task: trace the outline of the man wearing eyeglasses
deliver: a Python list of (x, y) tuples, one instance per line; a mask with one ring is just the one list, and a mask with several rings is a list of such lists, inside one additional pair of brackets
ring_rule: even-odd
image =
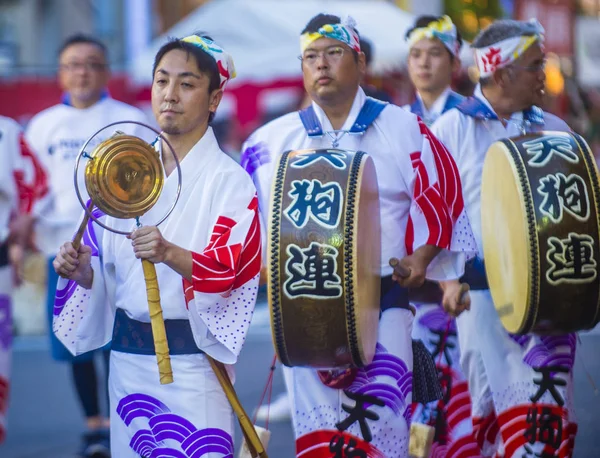
[[(291, 149), (336, 147), (354, 151), (364, 151), (372, 157), (378, 177), (382, 239), (382, 299), (376, 359), (364, 369), (324, 371), (308, 368), (284, 368), (287, 389), (291, 399), (297, 456), (376, 457), (403, 458), (407, 456), (413, 386), (413, 348), (411, 334), (413, 316), (404, 287), (420, 286), (431, 275), (443, 284), (445, 306), (456, 314), (468, 307), (468, 299), (460, 302), (458, 278), (462, 275), (466, 255), (474, 244), (462, 206), (462, 193), (457, 171), (450, 155), (417, 117), (397, 106), (366, 97), (360, 86), (365, 70), (365, 58), (354, 21), (350, 18), (343, 22), (336, 16), (321, 14), (314, 17), (301, 33), (300, 42), (304, 86), (312, 101), (310, 108), (278, 118), (252, 134), (245, 144), (241, 163), (252, 176), (258, 190), (262, 224), (266, 226), (274, 167), (280, 154)], [(388, 263), (394, 257), (411, 273), (403, 278)], [(437, 379), (430, 355), (418, 354), (429, 359), (436, 383)], [(359, 134), (348, 134), (352, 126), (359, 126)], [(415, 367), (421, 367), (421, 361), (416, 358)], [(466, 237), (456, 236), (460, 230)]]
[[(471, 290), (473, 305), (470, 311), (461, 315), (457, 322), (462, 367), (467, 377), (472, 401), (472, 414), (474, 429), (482, 455), (486, 457), (556, 456), (571, 457), (577, 428), (573, 415), (573, 383), (572, 372), (575, 355), (575, 335), (544, 337), (531, 335), (511, 336), (502, 327), (487, 285), (483, 284)], [(569, 126), (563, 121), (537, 107), (542, 101), (545, 84), (544, 30), (537, 21), (524, 22), (501, 19), (478, 34), (472, 45), (480, 75), (480, 81), (473, 96), (440, 117), (432, 126), (432, 131), (446, 146), (457, 162), (463, 185), (465, 206), (476, 236), (479, 250), (478, 259), (485, 280), (480, 214), (481, 177), (486, 153), (491, 144), (501, 139), (539, 131), (570, 131)]]
[[(106, 89), (110, 76), (106, 46), (92, 36), (76, 35), (67, 39), (60, 49), (58, 78), (59, 84), (64, 92), (61, 103), (51, 107), (34, 116), (26, 130), (26, 137), (48, 172), (49, 198), (39, 203), (33, 210), (37, 246), (49, 259), (47, 302), (49, 321), (51, 327), (57, 277), (51, 264), (62, 242), (73, 237), (81, 214), (81, 209), (73, 183), (73, 174), (76, 156), (88, 138), (101, 128), (113, 122), (128, 120), (147, 123), (146, 117), (141, 110), (111, 98)], [(53, 359), (71, 362), (74, 384), (86, 418), (87, 430), (84, 436), (80, 457), (98, 457), (109, 456), (108, 431), (108, 419), (100, 413), (97, 376), (93, 352), (73, 358), (49, 329)], [(150, 131), (131, 125), (123, 125), (118, 128), (127, 133), (142, 136)], [(111, 133), (107, 130), (94, 139), (94, 143), (89, 145), (90, 151)], [(109, 354), (107, 350), (103, 352), (106, 362)], [(105, 377), (102, 385), (106, 385)]]

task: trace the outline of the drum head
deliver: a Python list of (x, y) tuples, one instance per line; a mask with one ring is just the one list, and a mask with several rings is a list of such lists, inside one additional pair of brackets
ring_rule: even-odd
[(578, 134), (550, 131), (534, 133), (497, 142), (488, 149), (483, 171), (481, 194), (482, 237), (487, 277), (494, 304), (502, 323), (508, 332), (517, 334), (534, 333), (542, 335), (561, 335), (594, 327), (600, 318), (600, 278), (597, 271), (600, 266), (600, 219), (599, 215), (600, 191), (597, 168), (588, 146)]
[(539, 263), (529, 246), (538, 241), (530, 239), (535, 235), (528, 231), (529, 222), (522, 190), (512, 177), (517, 176), (517, 171), (508, 151), (503, 143), (494, 143), (487, 153), (483, 171), (481, 197), (481, 218), (484, 254), (488, 282), (497, 311), (505, 328), (512, 333), (521, 332), (534, 311), (532, 307), (532, 279), (532, 263)]
[(99, 144), (93, 151), (85, 169), (85, 181), (87, 190), (95, 205), (106, 214), (119, 218), (132, 218), (141, 216), (149, 210), (158, 200), (164, 181), (164, 176), (160, 157), (151, 145), (136, 137), (123, 134), (118, 134)]

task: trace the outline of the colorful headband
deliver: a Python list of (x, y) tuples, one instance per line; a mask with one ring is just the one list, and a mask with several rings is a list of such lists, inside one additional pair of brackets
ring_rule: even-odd
[(182, 39), (181, 41), (190, 43), (200, 48), (212, 57), (216, 62), (220, 78), (220, 88), (223, 89), (229, 80), (235, 78), (236, 75), (234, 63), (232, 57), (213, 41), (207, 38), (200, 37), (196, 35), (192, 35)]
[(416, 28), (412, 30), (407, 38), (410, 49), (419, 41), (423, 39), (438, 39), (445, 45), (452, 55), (458, 56), (460, 49), (460, 45), (458, 39), (456, 27), (449, 16), (445, 15), (438, 20), (431, 22), (425, 27)]
[(349, 16), (342, 24), (327, 24), (319, 28), (318, 32), (308, 32), (301, 35), (300, 40), (301, 52), (305, 52), (306, 48), (319, 38), (326, 37), (340, 41), (348, 46), (356, 52), (361, 52), (359, 36), (355, 29), (357, 23)]
[(526, 35), (509, 38), (489, 46), (475, 49), (475, 58), (480, 75), (480, 78), (491, 76), (497, 69), (507, 66), (516, 60), (533, 44), (537, 42), (543, 43), (544, 37), (544, 30), (541, 24), (533, 18), (530, 23), (536, 26), (536, 33), (533, 35)]

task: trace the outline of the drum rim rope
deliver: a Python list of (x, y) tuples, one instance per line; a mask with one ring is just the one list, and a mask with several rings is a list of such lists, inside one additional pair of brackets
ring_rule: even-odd
[(280, 159), (279, 166), (273, 184), (273, 198), (271, 220), (271, 235), (268, 248), (271, 258), (270, 280), (272, 293), (269, 301), (271, 308), (273, 340), (277, 350), (278, 355), (282, 363), (287, 366), (291, 365), (287, 354), (282, 319), (282, 312), (279, 283), (280, 275), (279, 260), (279, 250), (272, 250), (272, 245), (279, 245), (280, 241), (281, 211), (283, 196), (283, 188), (289, 156), (292, 150), (283, 153)]
[(532, 305), (539, 303), (540, 287), (539, 281), (540, 275), (539, 242), (538, 234), (536, 229), (537, 223), (531, 187), (527, 178), (528, 177), (523, 159), (517, 147), (513, 141), (509, 139), (505, 139), (501, 141), (503, 142), (512, 157), (512, 162), (517, 172), (519, 178), (520, 190), (523, 196), (528, 229), (528, 238), (530, 242), (529, 256), (531, 272), (531, 282), (529, 294), (529, 306), (524, 320), (516, 334), (522, 333), (526, 329), (530, 329), (535, 322), (538, 312), (538, 308)]
[(356, 185), (362, 160), (366, 153), (361, 151), (357, 151), (353, 159), (347, 185), (348, 193), (346, 200), (345, 211), (346, 215), (344, 225), (345, 230), (344, 237), (344, 251), (345, 301), (348, 332), (348, 344), (350, 348), (350, 352), (358, 367), (364, 367), (364, 364), (358, 364), (363, 358), (362, 351), (356, 344), (358, 340), (358, 335), (354, 302), (354, 282), (355, 276), (351, 268), (353, 259), (354, 249), (352, 231), (355, 222), (354, 207), (354, 202), (356, 198)]

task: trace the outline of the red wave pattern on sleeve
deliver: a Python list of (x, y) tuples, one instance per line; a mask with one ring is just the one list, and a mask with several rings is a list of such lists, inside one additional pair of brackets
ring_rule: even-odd
[(34, 203), (42, 197), (47, 194), (48, 190), (47, 176), (41, 164), (29, 147), (22, 132), (19, 137), (20, 151), (22, 158), (31, 162), (33, 173), (32, 181), (27, 183), (24, 169), (18, 169), (14, 171), (14, 175), (19, 197), (19, 211), (22, 213), (28, 213), (32, 210)]
[[(426, 221), (428, 234), (426, 244), (434, 245), (443, 248), (449, 248), (452, 235), (453, 222), (449, 214), (449, 209), (441, 195), (438, 183), (430, 184), (428, 172), (424, 164), (421, 159), (421, 152), (415, 152), (410, 155), (413, 168), (416, 173), (416, 179), (414, 189), (413, 198), (416, 204), (421, 210)], [(407, 250), (409, 253), (413, 250), (412, 243), (408, 245), (409, 240), (407, 238)], [(414, 224), (411, 218), (410, 224)]]
[[(445, 147), (431, 132), (419, 117), (418, 121), (420, 132), (429, 143), (435, 162), (438, 181), (432, 184), (426, 167), (422, 160), (420, 151), (414, 152), (410, 154), (412, 166), (417, 175), (414, 189), (413, 198), (423, 213), (427, 225), (428, 235), (426, 243), (446, 249), (450, 247), (454, 223), (464, 208), (460, 178), (455, 161)], [(412, 218), (409, 217), (408, 225), (410, 229), (405, 238), (406, 247), (408, 255), (413, 252), (414, 230)]]
[(261, 240), (258, 207), (258, 197), (255, 195), (250, 204), (248, 209), (254, 212), (254, 216), (244, 243), (236, 278), (233, 287), (234, 289), (244, 284), (259, 274), (261, 266)]
[(194, 291), (205, 293), (226, 293), (244, 284), (259, 273), (261, 260), (260, 251), (260, 232), (258, 218), (258, 200), (256, 195), (247, 208), (255, 213), (244, 243), (228, 244), (231, 234), (231, 229), (237, 224), (233, 219), (222, 216), (218, 218), (213, 230), (209, 244), (202, 253), (193, 252), (192, 283), (184, 279), (183, 284), (186, 304), (193, 299)]
[(454, 159), (442, 142), (435, 136), (423, 122), (419, 118), (419, 124), (421, 133), (429, 141), (436, 165), (436, 169), (439, 182), (439, 187), (452, 216), (452, 220), (455, 221), (463, 210), (464, 206), (461, 183), (458, 168)]

